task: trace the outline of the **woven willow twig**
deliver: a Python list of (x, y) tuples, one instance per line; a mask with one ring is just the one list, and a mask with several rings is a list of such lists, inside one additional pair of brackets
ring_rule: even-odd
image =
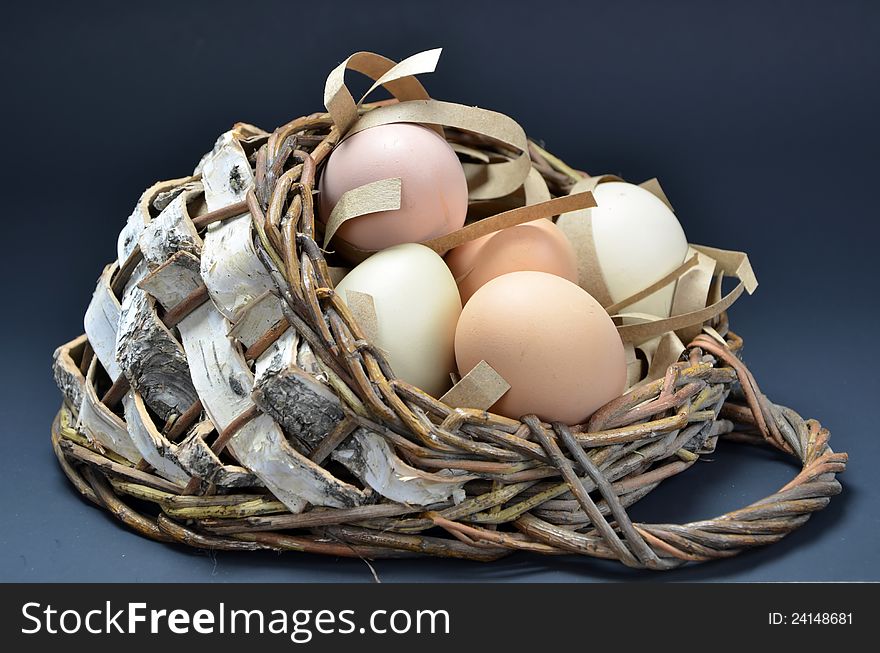
[[(67, 400), (52, 425), (53, 448), (67, 477), (88, 500), (105, 508), (137, 532), (157, 540), (223, 550), (287, 550), (369, 558), (427, 555), (489, 561), (519, 550), (550, 554), (574, 553), (617, 560), (628, 566), (660, 569), (733, 555), (744, 549), (776, 541), (801, 525), (841, 489), (834, 476), (845, 469), (846, 457), (829, 449), (827, 429), (767, 400), (738, 356), (742, 341), (728, 328), (725, 314), (713, 325), (724, 340), (699, 335), (662, 379), (639, 386), (602, 408), (584, 425), (544, 424), (532, 415), (516, 421), (478, 410), (452, 408), (397, 378), (334, 291), (312, 205), (317, 170), (339, 138), (327, 113), (294, 120), (269, 135), (248, 127), (233, 134), (252, 163), (253, 185), (241, 197), (219, 208), (179, 212), (183, 229), (196, 235), (191, 248), (164, 251), (165, 260), (151, 260), (141, 246), (127, 247), (125, 260), (107, 272), (107, 302), (119, 301), (138, 281), (149, 299), (141, 309), (172, 351), (186, 352), (180, 341), (192, 316), (211, 309), (211, 295), (199, 273), (200, 242), (210, 228), (250, 214), (254, 252), (274, 283), (266, 303), (253, 299), (246, 316), (234, 315), (230, 351), (257, 375), (254, 403), (218, 427), (204, 395), (183, 410), (168, 409), (162, 420), (136, 380), (121, 372), (112, 377), (100, 360), (107, 344), (81, 337), (57, 351), (55, 372)], [(669, 477), (685, 471), (721, 438), (764, 443), (800, 460), (803, 469), (790, 483), (768, 498), (714, 519), (680, 525), (632, 523), (625, 510)], [(234, 445), (259, 419), (284, 432), (290, 448), (282, 450), (322, 487), (332, 487), (335, 499), (307, 506), (271, 489), (272, 473), (250, 468)], [(565, 194), (579, 175), (535, 145), (529, 154), (553, 195)], [(419, 502), (389, 498), (392, 489), (372, 485), (364, 447), (388, 462), (401, 492), (421, 491)], [(264, 385), (266, 360), (292, 352), (294, 364), (282, 369), (286, 391), (299, 393), (279, 400)], [(128, 433), (145, 457), (132, 460), (106, 444)], [(489, 149), (491, 144), (451, 130), (447, 138)], [(320, 430), (301, 414), (296, 407), (324, 411)], [(177, 285), (162, 287), (162, 275), (173, 271)], [(134, 509), (130, 500), (154, 506), (148, 513)], [(141, 200), (156, 210), (158, 195)], [(159, 306), (173, 289), (174, 305)]]

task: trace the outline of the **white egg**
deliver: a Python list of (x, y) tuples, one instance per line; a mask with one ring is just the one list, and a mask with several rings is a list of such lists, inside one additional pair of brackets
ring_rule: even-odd
[[(616, 303), (631, 296), (658, 281), (683, 263), (688, 251), (687, 239), (675, 215), (663, 201), (646, 189), (624, 182), (605, 182), (597, 185), (592, 192), (598, 206), (585, 210), (586, 215), (568, 214), (560, 218), (559, 225), (567, 234), (566, 225), (570, 220), (587, 218), (592, 220), (592, 235), (597, 263), (612, 301)], [(644, 313), (661, 317), (670, 315), (675, 284), (671, 283), (656, 292), (622, 309), (625, 313)], [(581, 285), (589, 287), (582, 278)]]
[(418, 244), (402, 244), (378, 252), (358, 265), (340, 281), (335, 290), (348, 305), (347, 291), (361, 292), (372, 296), (376, 314), (377, 331), (375, 344), (386, 353), (388, 361), (397, 377), (416, 386), (435, 397), (440, 397), (451, 384), (450, 373), (455, 370), (454, 347), (455, 330), (462, 307), (458, 289), (455, 280), (442, 258), (429, 248)]

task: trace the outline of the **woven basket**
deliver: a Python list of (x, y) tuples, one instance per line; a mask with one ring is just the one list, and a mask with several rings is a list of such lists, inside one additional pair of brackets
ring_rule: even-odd
[[(52, 428), (53, 448), (66, 475), (84, 496), (150, 539), (218, 550), (289, 550), (368, 558), (435, 556), (490, 561), (520, 550), (549, 554), (575, 553), (620, 561), (629, 567), (661, 569), (723, 557), (780, 539), (803, 523), (841, 490), (834, 476), (845, 469), (846, 455), (831, 451), (826, 428), (766, 399), (739, 357), (743, 341), (728, 328), (726, 311), (712, 319), (661, 379), (641, 384), (599, 410), (583, 425), (546, 424), (531, 415), (516, 421), (476, 409), (451, 407), (397, 378), (373, 344), (337, 295), (312, 209), (317, 170), (340, 138), (338, 119), (330, 112), (299, 118), (269, 134), (248, 125), (237, 125), (189, 178), (156, 184), (143, 195), (120, 239), (119, 260), (105, 269), (86, 317), (87, 333), (55, 351), (55, 377), (66, 398)], [(718, 438), (768, 445), (798, 459), (803, 471), (772, 496), (721, 517), (682, 525), (633, 523), (626, 509), (660, 484), (714, 450)], [(226, 304), (221, 291), (202, 281), (208, 238), (219, 239), (224, 224), (252, 235), (245, 243), (246, 263), (229, 256), (211, 263), (247, 278), (255, 260), (273, 287), (241, 307)], [(531, 143), (530, 159), (553, 197), (565, 197), (578, 175)], [(470, 146), (497, 150), (495, 142), (470, 136)], [(230, 163), (217, 153), (230, 146), (239, 157)], [(229, 184), (218, 190), (205, 165)], [(222, 390), (207, 396), (205, 384)]]

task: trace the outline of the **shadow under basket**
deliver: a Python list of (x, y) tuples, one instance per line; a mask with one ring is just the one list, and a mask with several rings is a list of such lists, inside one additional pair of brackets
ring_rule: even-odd
[[(135, 248), (120, 238), (122, 257), (104, 271), (90, 309), (94, 336), (81, 336), (56, 351), (54, 375), (66, 399), (52, 426), (52, 443), (62, 469), (81, 494), (145, 537), (207, 549), (297, 551), (363, 558), (430, 556), (492, 561), (517, 551), (551, 554), (579, 554), (618, 561), (630, 567), (660, 570), (725, 557), (778, 540), (801, 525), (841, 490), (835, 475), (845, 469), (847, 455), (830, 450), (828, 430), (765, 398), (739, 356), (743, 341), (728, 328), (726, 313), (713, 323), (714, 332), (696, 337), (661, 379), (639, 385), (600, 409), (584, 426), (547, 425), (533, 416), (514, 421), (481, 410), (453, 408), (396, 378), (334, 290), (312, 205), (316, 170), (338, 139), (328, 114), (314, 114), (268, 133), (240, 126), (238, 146), (254, 182), (227, 207), (201, 205), (207, 170), (148, 189), (138, 206), (149, 221)], [(719, 517), (681, 525), (632, 523), (626, 510), (667, 478), (683, 472), (714, 448), (719, 437), (770, 446), (796, 458), (803, 469), (774, 495)], [(253, 302), (266, 309), (221, 313), (198, 273), (210, 243), (226, 224), (246, 233), (245, 248), (275, 286)], [(555, 196), (565, 194), (564, 179), (533, 154), (534, 164)], [(141, 339), (128, 358), (116, 356), (113, 346), (135, 336)], [(102, 334), (101, 325), (117, 319), (118, 333)], [(167, 230), (149, 237), (150, 224)]]

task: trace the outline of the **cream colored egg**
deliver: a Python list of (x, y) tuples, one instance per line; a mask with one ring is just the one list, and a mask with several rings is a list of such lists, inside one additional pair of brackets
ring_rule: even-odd
[[(674, 270), (685, 261), (689, 246), (684, 232), (675, 215), (664, 202), (649, 191), (638, 186), (624, 182), (606, 182), (598, 184), (592, 192), (597, 204), (594, 208), (561, 216), (557, 224), (569, 237), (576, 238), (579, 231), (573, 221), (590, 219), (596, 260), (612, 302), (619, 302), (646, 288)], [(644, 313), (661, 317), (669, 317), (675, 284), (671, 283), (649, 296), (623, 309), (625, 313)], [(580, 286), (591, 290), (594, 280), (580, 278)], [(584, 249), (574, 242), (579, 256), (584, 256)], [(581, 272), (587, 267), (582, 260), (579, 264)]]
[(462, 306), (455, 280), (442, 258), (429, 248), (418, 244), (402, 244), (378, 252), (357, 266), (339, 282), (335, 290), (348, 305), (349, 290), (372, 295), (377, 321), (377, 346), (384, 351), (396, 376), (436, 397), (440, 397), (451, 384), (450, 373), (455, 370), (454, 349), (455, 330)]

